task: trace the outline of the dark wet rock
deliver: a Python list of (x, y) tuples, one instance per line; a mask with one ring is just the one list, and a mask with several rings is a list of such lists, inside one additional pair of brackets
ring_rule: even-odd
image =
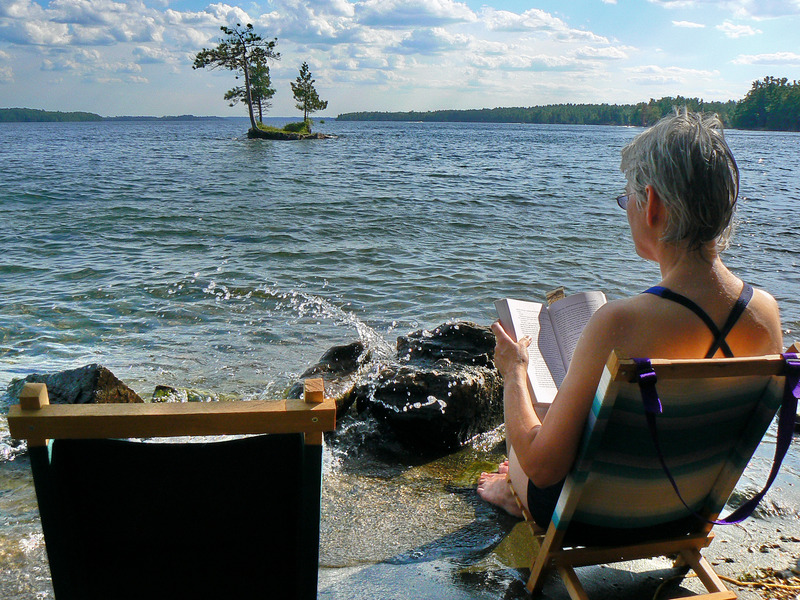
[(496, 370), (481, 366), (466, 367), (449, 363), (440, 364), (440, 368), (420, 368), (408, 366), (391, 366), (382, 370), (375, 380), (355, 387), (351, 394), (359, 409), (370, 414), (408, 450), (417, 453), (435, 453), (457, 449), (474, 436), (494, 428), (503, 421), (502, 381)]
[(492, 366), (495, 338), (490, 328), (469, 322), (445, 323), (432, 330), (420, 330), (398, 338), (397, 351), (399, 359), (418, 363), (425, 360), (436, 361), (440, 359), (447, 359), (456, 363), (467, 365)]
[(367, 363), (371, 359), (371, 354), (360, 340), (348, 344), (335, 346), (326, 351), (317, 363), (301, 374), (299, 381), (292, 385), (287, 394), (288, 398), (301, 398), (303, 394), (303, 380), (308, 378), (321, 377), (325, 382), (325, 396), (337, 399), (337, 409), (340, 413), (346, 411), (352, 403), (346, 393), (352, 388), (355, 382), (355, 376), (363, 364)]
[(50, 374), (32, 374), (22, 379), (13, 380), (8, 387), (8, 395), (12, 403), (17, 403), (21, 391), (25, 383), (46, 383), (50, 404), (122, 403), (142, 403), (143, 401), (137, 394), (121, 381), (108, 369), (98, 364), (92, 364), (83, 367)]
[[(359, 342), (332, 348), (316, 365), (305, 372), (300, 378), (321, 376), (326, 380), (326, 394), (337, 399), (338, 422), (342, 424), (345, 413), (354, 403), (362, 419), (373, 419), (380, 425), (376, 431), (381, 443), (388, 445), (398, 442), (405, 451), (418, 454), (438, 453), (458, 448), (476, 435), (491, 430), (502, 422), (502, 381), (493, 364), (494, 338), (490, 328), (467, 322), (445, 323), (431, 330), (420, 330), (398, 338), (396, 356), (389, 360), (371, 362), (370, 354)], [(290, 391), (290, 397), (301, 397), (302, 383), (298, 382)]]

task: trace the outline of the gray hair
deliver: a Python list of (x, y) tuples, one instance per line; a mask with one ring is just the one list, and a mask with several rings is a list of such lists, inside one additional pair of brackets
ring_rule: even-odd
[(621, 169), (638, 206), (642, 206), (646, 196), (645, 187), (651, 184), (667, 208), (668, 218), (662, 241), (674, 243), (686, 243), (690, 250), (699, 250), (714, 240), (720, 250), (727, 247), (732, 231), (733, 220), (739, 185), (739, 171), (733, 155), (724, 138), (722, 123), (717, 115), (689, 112), (684, 108), (671, 115), (663, 118), (652, 127), (638, 136), (622, 150)]

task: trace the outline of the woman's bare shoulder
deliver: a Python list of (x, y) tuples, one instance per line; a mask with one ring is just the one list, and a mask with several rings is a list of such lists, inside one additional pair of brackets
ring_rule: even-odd
[(580, 350), (586, 353), (596, 354), (604, 360), (612, 349), (622, 350), (628, 346), (631, 339), (641, 335), (642, 324), (648, 310), (647, 305), (648, 299), (637, 296), (628, 298), (616, 299), (605, 304), (596, 311), (585, 328), (576, 351)]
[(750, 344), (754, 340), (762, 340), (761, 348), (752, 348), (753, 351), (768, 353), (781, 351), (783, 348), (782, 329), (779, 306), (775, 298), (765, 290), (758, 288), (754, 288), (754, 294), (743, 317), (745, 321), (745, 327), (738, 331), (735, 327), (731, 333), (749, 338)]
[(632, 328), (639, 328), (644, 317), (653, 310), (652, 305), (652, 298), (641, 295), (617, 299), (604, 304), (595, 314), (589, 323), (597, 334), (603, 334), (615, 338), (620, 337), (624, 339), (630, 332)]

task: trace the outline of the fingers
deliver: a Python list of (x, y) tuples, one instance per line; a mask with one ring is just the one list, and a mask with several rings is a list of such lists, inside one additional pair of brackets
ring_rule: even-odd
[(502, 326), (499, 320), (492, 323), (491, 328), (495, 335), (497, 339), (503, 338), (503, 339), (507, 338), (509, 340), (513, 341)]
[(498, 320), (493, 323), (491, 327), (499, 343), (502, 339), (502, 341), (514, 344), (519, 343), (522, 347), (527, 348), (532, 344), (532, 337), (528, 335), (524, 336), (517, 342), (507, 333)]

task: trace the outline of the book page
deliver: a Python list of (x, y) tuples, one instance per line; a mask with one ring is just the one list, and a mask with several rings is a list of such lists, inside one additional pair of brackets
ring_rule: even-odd
[(582, 332), (591, 317), (606, 301), (605, 295), (599, 291), (591, 291), (568, 296), (551, 304), (548, 308), (563, 362), (567, 369), (576, 346)]
[(508, 299), (495, 302), (504, 329), (516, 340), (526, 335), (531, 336), (533, 340), (529, 348), (528, 377), (532, 395), (536, 403), (551, 403), (565, 375), (565, 370), (548, 312), (542, 304)]

